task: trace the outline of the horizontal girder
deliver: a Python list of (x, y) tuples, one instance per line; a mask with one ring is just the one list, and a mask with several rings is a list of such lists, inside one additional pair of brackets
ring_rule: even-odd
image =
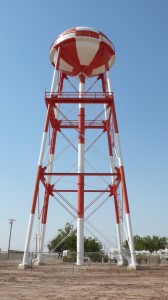
[[(106, 193), (106, 192), (109, 193), (112, 191), (109, 189), (108, 190), (106, 189), (107, 190), (99, 189), (90, 190), (92, 189), (88, 190), (84, 190), (84, 192), (95, 192), (93, 193), (97, 192), (101, 193), (99, 192)], [(59, 189), (61, 190), (55, 189), (53, 189), (53, 192), (57, 192), (55, 193), (62, 192), (69, 192), (67, 193), (72, 192), (78, 192), (77, 188), (76, 190), (74, 189), (75, 190), (70, 189), (64, 190), (66, 189), (63, 190)]]
[(89, 176), (118, 176), (118, 173), (67, 173), (57, 172), (58, 173), (52, 172), (53, 173), (49, 172), (44, 172), (44, 175), (49, 176), (78, 176), (80, 174), (80, 175)]
[(94, 95), (87, 96), (87, 94), (86, 94), (82, 97), (79, 98), (79, 94), (77, 92), (77, 96), (73, 94), (68, 94), (62, 95), (64, 94), (58, 95), (46, 93), (45, 96), (45, 101), (47, 105), (50, 104), (56, 104), (60, 103), (67, 104), (76, 104), (80, 103), (87, 104), (110, 104), (112, 103), (113, 95), (105, 95), (103, 98), (102, 94), (98, 97), (94, 96), (97, 94), (95, 93), (92, 94)]

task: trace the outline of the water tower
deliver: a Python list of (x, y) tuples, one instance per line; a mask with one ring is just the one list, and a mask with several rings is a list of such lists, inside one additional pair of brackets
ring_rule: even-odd
[[(43, 265), (43, 251), (45, 236), (49, 200), (53, 198), (59, 202), (67, 211), (73, 210), (77, 223), (77, 265), (82, 265), (84, 261), (84, 223), (93, 212), (88, 216), (84, 215), (88, 208), (105, 194), (108, 196), (104, 199), (113, 199), (117, 232), (116, 232), (119, 255), (119, 261), (122, 266), (124, 259), (122, 249), (122, 238), (121, 225), (124, 214), (130, 253), (130, 267), (136, 268), (136, 261), (126, 183), (120, 143), (119, 132), (114, 100), (109, 71), (115, 60), (115, 50), (113, 45), (109, 39), (101, 32), (95, 29), (88, 27), (77, 27), (66, 30), (58, 36), (51, 46), (50, 53), (50, 60), (54, 68), (54, 72), (50, 92), (45, 92), (45, 100), (47, 110), (39, 158), (33, 197), (24, 253), (23, 260), (20, 267), (25, 268), (30, 267), (31, 264), (29, 255), (35, 212), (37, 208), (40, 187), (42, 184), (43, 198), (43, 202), (40, 220), (41, 222), (37, 263)], [(59, 157), (57, 149), (61, 143), (61, 138), (67, 141), (76, 154), (77, 166), (73, 163), (65, 172), (66, 159), (70, 160), (73, 155), (67, 153), (65, 159), (58, 165), (55, 161)], [(105, 140), (101, 146), (99, 146), (98, 152), (102, 151), (105, 156), (107, 149), (108, 166), (109, 170), (105, 170), (105, 164), (101, 163), (101, 159), (97, 159), (96, 144), (102, 135)], [(74, 188), (68, 188), (65, 180), (63, 185), (59, 187), (59, 183), (64, 177), (73, 179), (75, 186)], [(94, 150), (91, 157), (90, 170), (86, 165), (87, 160), (86, 156), (92, 147)], [(75, 107), (74, 118), (65, 112), (68, 106)], [(101, 91), (97, 91), (97, 87), (93, 82), (89, 88), (88, 82), (91, 78), (99, 85)], [(94, 117), (90, 113), (92, 106), (94, 111), (101, 106), (101, 111), (97, 112)], [(70, 84), (69, 92), (65, 91), (64, 84), (66, 83)], [(77, 203), (68, 201), (65, 195), (70, 198), (73, 194), (73, 202), (75, 198)], [(100, 132), (97, 138), (93, 138), (91, 132)], [(71, 79), (75, 79), (77, 83), (78, 89), (71, 83)], [(101, 207), (106, 200), (100, 202), (97, 208)], [(85, 203), (88, 194), (90, 195), (88, 204)], [(46, 159), (45, 155), (47, 146), (49, 151)], [(123, 198), (124, 210), (122, 207), (120, 198)], [(105, 187), (97, 182), (103, 180)], [(98, 171), (96, 168), (100, 162), (101, 166)], [(93, 178), (94, 184), (98, 183), (97, 188), (93, 187)], [(92, 185), (88, 185), (88, 180), (92, 180)], [(93, 198), (92, 200), (91, 196), (96, 194), (100, 195)], [(73, 132), (77, 134), (77, 139), (74, 138)]]

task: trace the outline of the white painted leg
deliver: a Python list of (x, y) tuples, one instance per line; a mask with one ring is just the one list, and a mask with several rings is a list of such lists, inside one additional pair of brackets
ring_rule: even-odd
[(52, 82), (51, 87), (51, 95), (54, 91), (55, 93), (56, 87), (56, 82), (58, 70), (55, 68), (54, 70)]
[(22, 262), (23, 263), (19, 264), (19, 268), (30, 268), (31, 266), (31, 257), (29, 252), (30, 244), (32, 233), (33, 224), (34, 220), (34, 214), (30, 214), (29, 222), (28, 227), (26, 240), (24, 253)]
[(47, 132), (43, 132), (43, 134), (42, 139), (40, 152), (39, 157), (38, 166), (42, 166), (44, 157), (45, 146), (46, 144)]
[[(77, 265), (83, 265), (84, 261), (84, 178), (82, 174), (80, 177), (80, 173), (84, 173), (84, 161), (85, 157), (84, 155), (85, 143), (84, 138), (85, 130), (84, 126), (85, 118), (85, 105), (81, 103), (79, 103), (79, 116), (78, 114), (79, 119), (78, 128), (79, 132), (78, 149), (78, 175), (79, 173), (78, 180), (78, 207), (77, 228)], [(83, 97), (84, 96), (85, 88), (85, 78), (82, 74), (80, 77), (79, 88), (79, 98)]]
[(84, 257), (84, 237), (83, 239), (84, 235), (84, 219), (82, 218), (77, 218), (77, 265), (83, 265)]
[[(52, 172), (53, 168), (54, 158), (54, 154), (49, 154), (49, 158), (47, 171), (48, 173)], [(46, 176), (46, 180), (49, 185), (51, 182), (51, 178), (53, 177), (49, 176)]]
[(44, 241), (46, 228), (46, 224), (41, 224), (40, 237), (39, 251), (38, 252), (37, 260), (36, 264), (39, 265), (43, 265), (44, 263), (44, 255), (43, 255)]
[(112, 89), (110, 77), (110, 72), (108, 71), (106, 71), (107, 84), (109, 93), (112, 94)]
[(129, 268), (133, 268), (132, 269), (136, 268), (137, 264), (136, 259), (135, 250), (133, 237), (132, 230), (130, 215), (130, 214), (127, 213), (126, 216), (126, 220), (128, 233), (129, 245), (131, 257), (131, 265), (130, 263)]
[(121, 232), (121, 228), (120, 224), (116, 224), (117, 234), (117, 244), (118, 244), (117, 246), (119, 254), (118, 257), (118, 266), (123, 266), (124, 264), (124, 262), (122, 250), (122, 241)]

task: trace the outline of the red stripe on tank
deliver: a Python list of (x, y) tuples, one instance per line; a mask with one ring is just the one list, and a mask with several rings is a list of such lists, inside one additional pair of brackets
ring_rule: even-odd
[[(96, 54), (95, 55), (95, 56), (90, 65), (90, 67), (92, 70), (102, 66), (105, 66), (106, 62), (108, 63), (108, 62), (114, 54), (113, 50), (109, 47), (103, 42), (100, 42), (99, 48)], [(106, 53), (106, 55), (104, 55), (104, 50)]]
[[(60, 58), (64, 60), (65, 62), (74, 68), (75, 72), (79, 73), (81, 69), (80, 62), (78, 58), (76, 46), (76, 42), (75, 38), (73, 38), (68, 40), (65, 42), (64, 40), (64, 43), (61, 47), (61, 53)], [(63, 69), (62, 71), (64, 71)]]

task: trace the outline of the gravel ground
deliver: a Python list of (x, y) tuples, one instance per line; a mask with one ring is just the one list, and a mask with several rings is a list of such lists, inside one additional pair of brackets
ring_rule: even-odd
[(18, 269), (18, 262), (8, 261), (10, 262), (0, 262), (0, 299), (3, 300), (23, 300), (21, 299), (28, 300), (41, 300), (45, 299), (52, 300), (58, 299), (61, 300), (65, 299), (72, 300), (88, 299), (92, 300), (95, 299), (110, 300), (121, 299), (119, 300), (132, 299), (134, 300), (139, 299), (143, 300), (148, 299), (152, 300), (163, 299), (168, 300), (168, 266), (153, 266), (149, 269), (148, 267), (143, 267), (139, 270), (129, 270), (125, 267), (117, 267), (116, 265), (102, 264), (95, 264), (78, 267), (72, 264), (51, 262), (43, 266), (35, 266), (31, 269), (24, 270)]

